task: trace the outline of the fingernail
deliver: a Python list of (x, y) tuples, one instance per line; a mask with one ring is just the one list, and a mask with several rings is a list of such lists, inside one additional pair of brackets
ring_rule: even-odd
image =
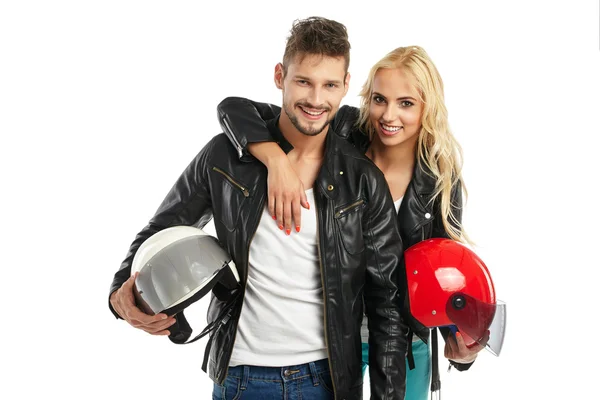
[(283, 225), (279, 225), (279, 229), (282, 230), (283, 230)]
[(456, 332), (455, 336), (456, 335), (458, 337), (462, 337), (461, 333), (460, 332)]
[(289, 235), (290, 235), (291, 231), (290, 229), (286, 229), (286, 234)]
[(271, 217), (275, 220), (276, 220), (276, 216), (274, 215)]
[(299, 232), (300, 232), (300, 226), (296, 226), (296, 231)]

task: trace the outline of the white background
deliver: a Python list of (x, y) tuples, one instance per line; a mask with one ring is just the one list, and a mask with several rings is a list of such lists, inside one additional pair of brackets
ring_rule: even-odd
[[(484, 352), (469, 373), (448, 372), (442, 362), (442, 383), (444, 399), (571, 399), (595, 396), (599, 354), (596, 344), (598, 257), (598, 166), (600, 42), (598, 1), (419, 2), (415, 1), (318, 2), (178, 2), (108, 1), (3, 1), (0, 6), (0, 155), (2, 230), (1, 326), (1, 398), (119, 399), (210, 398), (211, 382), (200, 369), (205, 341), (177, 347), (164, 337), (153, 337), (114, 319), (107, 306), (108, 287), (133, 238), (147, 222), (185, 166), (213, 135), (220, 132), (215, 107), (226, 96), (244, 96), (280, 104), (280, 95), (272, 80), (274, 65), (280, 61), (292, 20), (318, 14), (346, 24), (352, 45), (351, 86), (344, 104), (358, 105), (358, 93), (370, 66), (394, 47), (419, 44), (429, 52), (444, 78), (450, 123), (465, 152), (465, 178), (470, 195), (465, 212), (465, 225), (492, 273), (499, 298), (508, 304), (508, 330), (503, 352), (499, 358)], [(189, 319), (199, 329), (204, 321), (204, 302)]]

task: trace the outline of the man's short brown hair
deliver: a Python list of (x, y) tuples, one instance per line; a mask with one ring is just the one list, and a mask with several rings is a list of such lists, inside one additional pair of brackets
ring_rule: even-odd
[(345, 70), (348, 71), (350, 59), (350, 45), (346, 28), (343, 24), (335, 21), (320, 17), (309, 17), (309, 18), (294, 21), (291, 31), (287, 41), (283, 59), (283, 68), (284, 74), (287, 73), (287, 66), (298, 57), (300, 62), (307, 55), (318, 55), (332, 57), (344, 57), (345, 61)]

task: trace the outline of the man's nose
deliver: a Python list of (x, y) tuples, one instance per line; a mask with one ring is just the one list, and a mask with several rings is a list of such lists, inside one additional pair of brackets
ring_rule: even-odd
[(311, 106), (317, 108), (322, 108), (323, 100), (324, 98), (323, 93), (323, 89), (315, 87), (311, 90), (308, 100), (309, 100)]

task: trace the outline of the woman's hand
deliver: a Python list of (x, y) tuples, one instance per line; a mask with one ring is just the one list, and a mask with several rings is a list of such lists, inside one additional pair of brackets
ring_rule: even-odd
[[(478, 353), (485, 347), (479, 343), (474, 343), (474, 345), (467, 347), (463, 338), (459, 331), (454, 335), (449, 335), (446, 341), (444, 352), (444, 356), (448, 359), (457, 363), (466, 364), (472, 363), (476, 358)], [(487, 338), (484, 339), (483, 343), (487, 343)]]
[(280, 229), (284, 229), (286, 234), (290, 235), (292, 228), (300, 233), (301, 225), (301, 207), (309, 209), (310, 205), (308, 204), (304, 187), (296, 172), (292, 167), (287, 156), (279, 157), (266, 163), (268, 170), (268, 209), (270, 214), (277, 223)]
[(310, 205), (308, 204), (304, 187), (296, 172), (293, 168), (287, 156), (279, 146), (273, 142), (262, 142), (258, 143), (253, 143), (248, 145), (248, 151), (268, 168), (268, 209), (271, 216), (276, 222), (281, 230), (284, 230), (287, 235), (291, 234), (292, 227), (299, 233), (301, 226), (301, 207), (309, 209)]

